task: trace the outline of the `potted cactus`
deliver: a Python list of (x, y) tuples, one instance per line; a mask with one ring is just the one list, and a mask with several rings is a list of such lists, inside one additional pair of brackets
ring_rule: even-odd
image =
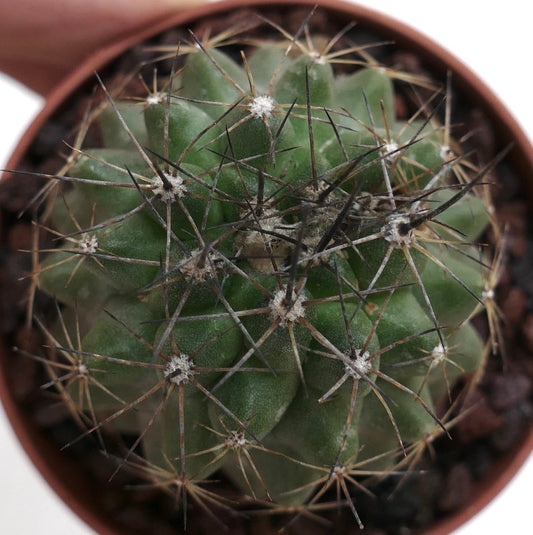
[[(229, 6), (217, 5), (215, 18), (192, 19), (182, 15), (172, 40), (154, 37), (163, 27), (147, 32), (148, 44), (109, 63), (112, 55), (89, 65), (70, 82), (78, 89), (61, 108), (54, 106), (54, 120), (68, 113), (66, 151), (54, 169), (26, 145), (14, 178), (31, 182), (37, 191), (25, 213), (34, 228), (26, 257), (29, 263), (27, 311), (42, 350), (16, 346), (14, 360), (36, 363), (48, 374), (41, 402), (50, 406), (60, 400), (71, 416), (57, 434), (60, 448), (82, 472), (95, 468), (83, 462), (89, 448), (96, 448), (111, 489), (89, 499), (88, 510), (109, 508), (92, 522), (100, 532), (127, 531), (133, 521), (117, 519), (117, 512), (142, 500), (146, 523), (200, 532), (208, 525), (255, 530), (302, 529), (312, 520), (312, 531), (362, 529), (365, 523), (394, 533), (360, 507), (377, 487), (396, 495), (403, 485), (427, 485), (417, 462), (449, 438), (472, 410), (484, 370), (500, 358), (502, 335), (495, 299), (504, 256), (504, 231), (495, 215), (493, 175), (512, 149), (505, 143), (485, 162), (467, 133), (455, 124), (452, 77), (437, 78), (396, 66), (401, 56), (382, 51), (382, 40), (353, 27), (342, 10), (257, 5), (258, 13), (227, 14)], [(82, 484), (81, 497), (94, 491), (92, 482)], [(437, 519), (433, 510), (420, 516), (429, 524)], [(95, 66), (100, 73), (96, 83), (86, 79)], [(72, 92), (64, 86), (55, 98)]]

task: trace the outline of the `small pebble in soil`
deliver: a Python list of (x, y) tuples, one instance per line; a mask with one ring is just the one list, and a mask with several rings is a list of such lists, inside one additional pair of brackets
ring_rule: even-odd
[(524, 320), (522, 328), (522, 332), (525, 344), (528, 350), (533, 352), (533, 313), (529, 313)]
[(503, 298), (502, 305), (501, 304), (503, 316), (506, 318), (506, 323), (513, 326), (520, 323), (522, 320), (526, 311), (527, 305), (527, 298), (522, 289), (514, 285)]
[(502, 424), (502, 420), (499, 414), (492, 408), (486, 395), (479, 390), (474, 390), (468, 399), (465, 408), (468, 412), (464, 413), (464, 417), (459, 421), (454, 429), (454, 437), (462, 443), (466, 444), (470, 443), (479, 438), (486, 436), (499, 429)]
[(438, 507), (443, 512), (449, 512), (457, 509), (463, 505), (469, 498), (473, 488), (473, 478), (466, 464), (455, 464), (450, 470), (443, 483), (442, 493), (438, 501)]
[(532, 380), (526, 376), (518, 373), (507, 373), (507, 374), (496, 376), (492, 379), (489, 386), (490, 394), (490, 403), (493, 408), (498, 411), (502, 411), (510, 408), (526, 400), (531, 395), (532, 389)]

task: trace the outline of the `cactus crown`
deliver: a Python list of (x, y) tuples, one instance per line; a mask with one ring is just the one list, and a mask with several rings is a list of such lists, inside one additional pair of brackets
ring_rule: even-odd
[[(395, 81), (408, 78), (375, 62), (367, 46), (346, 45), (349, 33), (326, 37), (308, 32), (308, 17), (294, 36), (272, 23), (276, 37), (237, 44), (236, 32), (201, 40), (194, 37), (162, 57), (174, 57), (171, 74), (162, 79), (155, 70), (153, 90), (108, 89), (87, 115), (65, 167), (46, 185), (47, 208), (40, 223), (62, 242), (56, 251), (39, 250), (39, 286), (59, 302), (57, 322), (40, 322), (52, 348), (48, 365), (54, 382), (88, 435), (110, 427), (137, 437), (122, 459), (163, 489), (187, 491), (201, 504), (225, 503), (201, 485), (216, 473), (222, 473), (241, 491), (244, 504), (253, 500), (276, 510), (292, 507), (311, 510), (331, 487), (341, 490), (359, 522), (348, 493), (358, 473), (386, 473), (427, 437), (446, 432), (446, 423), (438, 417), (437, 403), (449, 396), (456, 377), (479, 367), (485, 353), (484, 344), (470, 322), (488, 299), (486, 255), (474, 244), (490, 223), (491, 205), (485, 190), (476, 187), (487, 173), (470, 163), (450, 136), (450, 123), (441, 124), (428, 101), (409, 119), (396, 118)], [(102, 139), (99, 147), (85, 147), (84, 134), (91, 129)]]

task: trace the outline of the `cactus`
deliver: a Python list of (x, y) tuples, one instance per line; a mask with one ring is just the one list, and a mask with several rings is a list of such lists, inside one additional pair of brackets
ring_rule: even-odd
[[(232, 39), (193, 39), (177, 49), (174, 72), (142, 97), (102, 89), (106, 97), (93, 106), (64, 169), (45, 186), (48, 203), (41, 222), (61, 244), (57, 249), (39, 251), (39, 288), (57, 300), (58, 320), (38, 320), (53, 349), (47, 364), (54, 384), (88, 434), (98, 434), (109, 428), (138, 437), (122, 459), (161, 487), (190, 493), (199, 504), (225, 503), (202, 483), (221, 473), (239, 489), (245, 503), (255, 500), (275, 509), (312, 507), (333, 483), (348, 495), (360, 467), (380, 474), (392, 470), (410, 446), (448, 430), (437, 409), (460, 375), (479, 369), (486, 347), (470, 320), (490, 296), (484, 284), (489, 272), (484, 254), (475, 243), (491, 223), (491, 203), (478, 186), (490, 169), (475, 169), (449, 135), (450, 124), (440, 124), (427, 103), (408, 121), (395, 117), (395, 83), (402, 75), (374, 62), (365, 47), (337, 51), (338, 35), (318, 49), (304, 24), (295, 37), (280, 29), (278, 37), (237, 48)], [(83, 135), (89, 127), (98, 132), (102, 146), (83, 147)]]

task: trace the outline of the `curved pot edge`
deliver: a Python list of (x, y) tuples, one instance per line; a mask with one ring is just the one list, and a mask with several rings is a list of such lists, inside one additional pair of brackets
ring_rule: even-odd
[[(392, 37), (407, 48), (423, 52), (422, 57), (432, 59), (432, 65), (452, 72), (454, 83), (469, 95), (476, 94), (478, 102), (492, 120), (501, 126), (500, 137), (505, 144), (514, 139), (510, 157), (519, 171), (533, 170), (533, 149), (529, 140), (517, 122), (500, 100), (462, 61), (421, 32), (384, 14), (358, 4), (335, 0), (292, 0), (291, 5), (314, 5), (345, 15), (351, 20), (357, 20), (363, 25)], [(58, 109), (65, 98), (93, 76), (95, 72), (132, 45), (169, 28), (207, 15), (234, 10), (240, 7), (286, 6), (288, 2), (281, 0), (225, 0), (179, 11), (175, 16), (156, 22), (100, 50), (86, 60), (50, 93), (43, 108), (21, 138), (7, 165), (6, 169), (15, 169), (37, 133), (54, 112)], [(46, 453), (58, 458), (57, 451), (51, 452), (49, 445), (41, 446), (36, 443), (36, 434), (11, 395), (8, 382), (0, 365), (0, 397), (15, 433), (29, 457), (53, 489), (72, 510), (99, 533), (106, 535), (117, 535), (108, 523), (90, 510), (90, 496), (86, 494), (87, 501), (74, 497), (54, 466), (43, 460)], [(505, 487), (518, 471), (533, 450), (533, 426), (511, 453), (502, 458), (494, 469), (489, 486), (484, 479), (475, 496), (461, 509), (427, 530), (426, 535), (445, 535), (471, 519), (483, 508)], [(9, 351), (2, 343), (0, 349), (0, 363)], [(533, 180), (524, 184), (533, 200)]]

